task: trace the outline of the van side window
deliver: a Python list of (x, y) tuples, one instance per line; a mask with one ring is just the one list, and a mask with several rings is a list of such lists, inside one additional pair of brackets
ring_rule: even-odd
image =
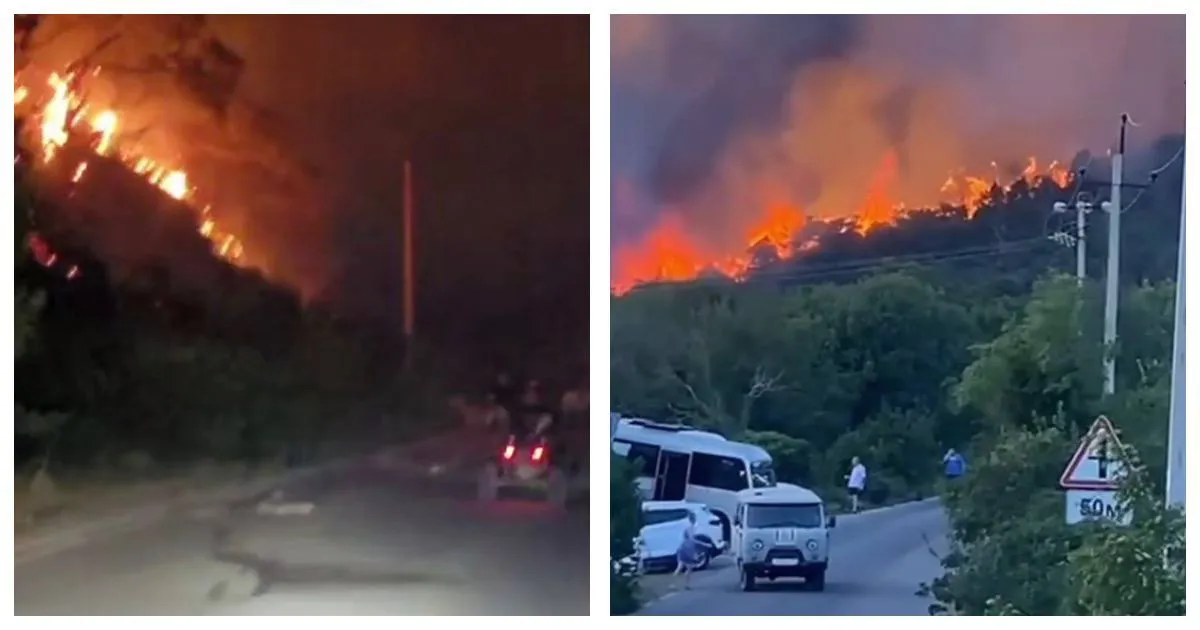
[(614, 440), (614, 453), (624, 451), (625, 458), (630, 462), (641, 461), (637, 466), (638, 476), (655, 478), (660, 449), (657, 446), (622, 440)]
[(689, 482), (694, 485), (703, 486), (733, 491), (739, 491), (750, 487), (748, 482), (745, 463), (738, 459), (695, 452), (693, 457)]

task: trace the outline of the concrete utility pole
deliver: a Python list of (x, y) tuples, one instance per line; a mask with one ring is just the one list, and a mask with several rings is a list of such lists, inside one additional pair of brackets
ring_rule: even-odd
[(1110, 200), (1101, 205), (1109, 214), (1108, 251), (1104, 318), (1105, 370), (1104, 393), (1109, 396), (1115, 392), (1115, 356), (1113, 351), (1117, 336), (1117, 316), (1119, 297), (1120, 249), (1121, 193), (1126, 134), (1129, 118), (1128, 114), (1122, 114), (1117, 150), (1112, 157), (1112, 175)]
[(1086, 277), (1086, 242), (1085, 238), (1086, 224), (1086, 215), (1090, 209), (1090, 204), (1086, 204), (1082, 201), (1076, 203), (1077, 217), (1077, 245), (1076, 249), (1077, 259), (1077, 280), (1079, 285), (1082, 286)]
[(1168, 458), (1166, 476), (1166, 501), (1168, 506), (1183, 508), (1186, 502), (1186, 472), (1185, 463), (1186, 447), (1185, 442), (1186, 426), (1185, 389), (1186, 385), (1185, 370), (1186, 323), (1185, 310), (1185, 212), (1186, 178), (1182, 178), (1181, 207), (1175, 312), (1175, 321), (1168, 442)]
[[(1077, 258), (1076, 271), (1078, 284), (1082, 286), (1086, 278), (1086, 215), (1094, 209), (1094, 205), (1090, 201), (1090, 197), (1085, 193), (1080, 193), (1075, 205), (1077, 216), (1075, 245)], [(1053, 207), (1054, 212), (1064, 214), (1067, 210), (1067, 205), (1063, 202), (1056, 202)], [(1069, 244), (1069, 237), (1065, 232), (1056, 234), (1053, 240), (1065, 244)]]

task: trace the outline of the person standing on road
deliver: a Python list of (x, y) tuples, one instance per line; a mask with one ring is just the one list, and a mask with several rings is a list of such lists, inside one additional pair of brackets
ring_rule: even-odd
[(690, 574), (700, 561), (700, 542), (696, 539), (695, 526), (695, 514), (689, 511), (680, 546), (677, 552), (677, 564), (674, 575), (683, 575), (682, 586), (684, 590), (690, 589)]
[(955, 449), (950, 448), (943, 457), (944, 472), (947, 480), (956, 480), (965, 474), (966, 468), (966, 462), (962, 455), (958, 453)]
[(857, 456), (852, 458), (850, 473), (846, 476), (847, 482), (847, 491), (851, 500), (851, 511), (856, 514), (859, 510), (859, 500), (860, 496), (864, 490), (867, 479), (867, 471), (865, 467)]

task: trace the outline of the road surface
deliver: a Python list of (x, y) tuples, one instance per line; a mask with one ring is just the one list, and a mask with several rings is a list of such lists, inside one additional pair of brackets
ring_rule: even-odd
[(691, 590), (671, 592), (639, 611), (643, 615), (879, 615), (883, 616), (928, 615), (929, 600), (915, 595), (920, 583), (930, 581), (941, 574), (940, 563), (933, 553), (945, 554), (948, 526), (942, 507), (935, 501), (930, 500), (854, 515), (841, 516), (831, 538), (831, 559), (825, 592), (808, 591), (801, 580), (760, 581), (756, 592), (740, 591), (737, 572), (729, 560), (714, 561), (714, 569), (693, 575)]
[(588, 611), (588, 513), (586, 496), (563, 512), (532, 499), (477, 505), (472, 484), (460, 475), (418, 476), (365, 464), (283, 488), (286, 505), (314, 506), (309, 515), (260, 515), (257, 500), (231, 509), (202, 511), (144, 530), (16, 565), (15, 595), (17, 615), (586, 615)]

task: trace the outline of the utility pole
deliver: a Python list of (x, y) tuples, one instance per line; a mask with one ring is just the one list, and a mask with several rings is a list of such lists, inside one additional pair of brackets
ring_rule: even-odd
[(1077, 245), (1076, 249), (1077, 259), (1076, 271), (1078, 284), (1082, 286), (1086, 278), (1086, 242), (1085, 238), (1086, 226), (1086, 215), (1090, 208), (1090, 204), (1080, 201), (1076, 203), (1077, 217)]
[[(1076, 254), (1076, 272), (1078, 285), (1082, 286), (1086, 278), (1086, 217), (1094, 208), (1087, 193), (1079, 193), (1075, 208), (1077, 214), (1075, 242)], [(1055, 233), (1052, 238), (1055, 242), (1066, 245), (1070, 245), (1070, 237), (1066, 232)], [(1053, 211), (1057, 213), (1066, 213), (1067, 205), (1063, 202), (1056, 202), (1053, 206)]]
[(413, 188), (411, 162), (406, 159), (403, 166), (403, 185), (404, 189), (403, 214), (403, 328), (405, 340), (405, 364), (410, 366), (410, 359), (413, 353), (413, 345), (415, 322), (414, 283), (415, 276), (414, 272), (413, 229)]
[(1166, 476), (1166, 501), (1168, 506), (1183, 508), (1186, 502), (1186, 455), (1185, 434), (1186, 428), (1185, 389), (1186, 385), (1185, 372), (1186, 319), (1185, 314), (1185, 204), (1186, 178), (1182, 178), (1181, 207), (1175, 304), (1175, 327), (1173, 341), (1173, 354), (1168, 442), (1168, 456)]
[(1122, 114), (1117, 150), (1112, 157), (1112, 175), (1110, 200), (1101, 205), (1109, 214), (1108, 249), (1103, 333), (1105, 348), (1104, 371), (1104, 393), (1109, 396), (1115, 392), (1115, 344), (1117, 336), (1117, 325), (1120, 260), (1121, 191), (1127, 126), (1129, 121), (1129, 114)]

